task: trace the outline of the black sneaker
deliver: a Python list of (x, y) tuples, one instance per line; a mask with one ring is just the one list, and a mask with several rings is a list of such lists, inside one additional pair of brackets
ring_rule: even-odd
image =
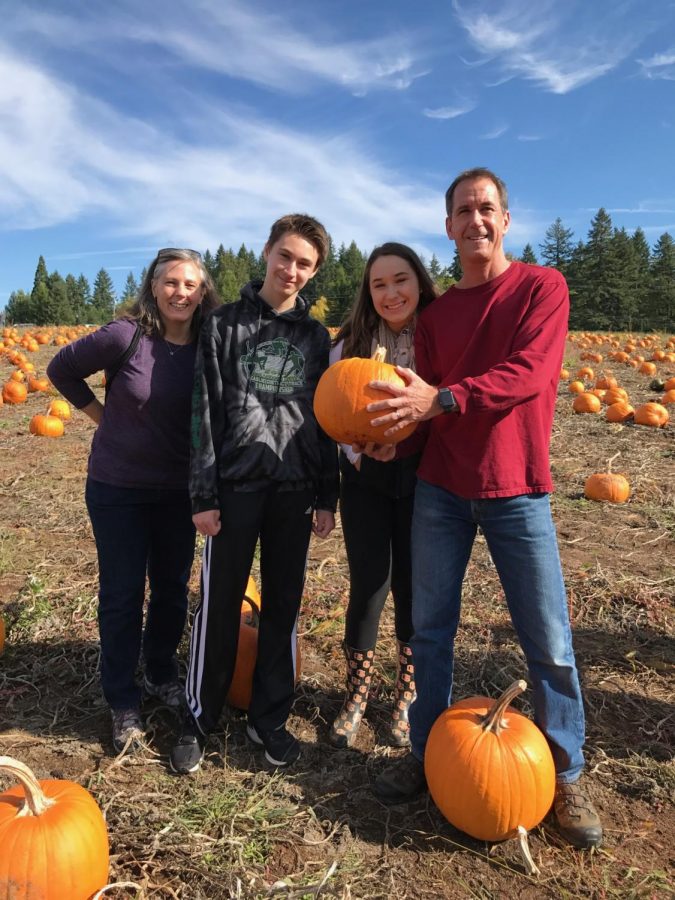
[(296, 761), (300, 756), (300, 744), (293, 735), (289, 733), (284, 725), (274, 730), (268, 731), (258, 730), (249, 722), (246, 731), (248, 737), (257, 747), (264, 747), (266, 760), (272, 765), (278, 767), (285, 767)]
[(393, 804), (407, 802), (416, 798), (427, 790), (427, 784), (423, 764), (411, 752), (397, 760), (376, 778), (373, 787), (374, 792), (378, 798), (384, 802)]
[(144, 735), (140, 712), (136, 707), (125, 709), (111, 710), (112, 720), (112, 736), (114, 749), (118, 754), (126, 750), (132, 752), (137, 749), (143, 741)]
[(192, 716), (188, 715), (185, 720), (181, 734), (177, 744), (171, 749), (169, 759), (171, 769), (178, 774), (189, 774), (198, 771), (203, 760), (206, 738), (200, 730)]

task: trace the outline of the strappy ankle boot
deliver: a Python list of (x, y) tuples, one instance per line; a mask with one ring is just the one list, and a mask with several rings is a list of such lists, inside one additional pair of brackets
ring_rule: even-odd
[(409, 746), (409, 708), (416, 695), (414, 675), (414, 668), (411, 647), (406, 643), (398, 641), (398, 674), (395, 688), (390, 731), (391, 742), (396, 746)]
[(359, 650), (343, 645), (347, 664), (347, 694), (340, 711), (332, 726), (329, 739), (333, 746), (344, 749), (352, 746), (362, 718), (366, 708), (372, 675), (372, 669), (374, 657), (374, 649)]

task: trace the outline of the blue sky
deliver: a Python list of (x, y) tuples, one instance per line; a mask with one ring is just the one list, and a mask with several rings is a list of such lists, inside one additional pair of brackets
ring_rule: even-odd
[(582, 240), (597, 209), (604, 205), (616, 226), (643, 227), (651, 245), (664, 231), (675, 232), (675, 3), (668, 0), (473, 0), (343, 0), (339, 2), (244, 0), (72, 2), (0, 1), (0, 307), (13, 289), (31, 289), (38, 255), (45, 255), (48, 269), (92, 278), (103, 265), (121, 290), (128, 271), (138, 274), (160, 246), (261, 248), (273, 219), (288, 211), (307, 211), (323, 221), (337, 244), (355, 239), (365, 251), (385, 240), (401, 240), (448, 264), (455, 248), (444, 235), (444, 191), (458, 170), (484, 164), (496, 170), (509, 185), (512, 224), (506, 248), (517, 254), (528, 241), (536, 248), (556, 216)]

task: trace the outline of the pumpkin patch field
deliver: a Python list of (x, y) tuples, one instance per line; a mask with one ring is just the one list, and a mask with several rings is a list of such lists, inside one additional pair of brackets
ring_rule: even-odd
[[(40, 781), (62, 779), (85, 787), (105, 816), (109, 845), (108, 897), (213, 900), (244, 898), (496, 898), (663, 898), (675, 891), (675, 338), (665, 335), (570, 334), (558, 394), (550, 457), (557, 491), (552, 497), (587, 712), (587, 788), (603, 820), (605, 843), (595, 852), (580, 852), (562, 843), (548, 817), (529, 832), (529, 846), (538, 874), (524, 866), (517, 839), (490, 843), (452, 827), (429, 796), (399, 807), (385, 807), (371, 794), (371, 782), (400, 751), (385, 744), (395, 677), (395, 645), (390, 601), (382, 619), (370, 702), (354, 748), (336, 751), (328, 742), (329, 727), (342, 702), (345, 673), (341, 646), (349, 578), (340, 528), (325, 542), (312, 538), (300, 626), (301, 671), (289, 727), (302, 743), (302, 758), (290, 772), (273, 773), (246, 740), (244, 714), (227, 706), (199, 773), (184, 778), (170, 774), (167, 756), (179, 724), (168, 710), (149, 701), (143, 710), (148, 742), (136, 756), (114, 755), (109, 716), (99, 690), (96, 609), (97, 572), (94, 543), (84, 504), (84, 480), (93, 424), (80, 413), (60, 405), (45, 377), (46, 365), (61, 344), (78, 336), (61, 328), (24, 335), (21, 329), (0, 339), (0, 754), (24, 762)], [(467, 574), (456, 654), (454, 699), (498, 696), (528, 674), (484, 540), (479, 535)], [(437, 796), (453, 800), (453, 760), (441, 751), (429, 763)], [(531, 689), (510, 701), (517, 711), (531, 717)], [(482, 815), (469, 801), (460, 812), (469, 832)], [(198, 599), (199, 562), (196, 558), (191, 583), (191, 610)], [(0, 794), (17, 783), (0, 771)], [(101, 378), (89, 382), (103, 400)], [(257, 559), (252, 574), (259, 587)]]

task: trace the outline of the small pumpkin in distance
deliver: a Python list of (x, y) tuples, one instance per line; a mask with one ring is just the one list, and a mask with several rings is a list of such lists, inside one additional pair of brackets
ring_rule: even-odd
[(577, 394), (581, 393), (585, 391), (585, 387), (584, 382), (579, 380), (575, 380), (570, 382), (568, 388), (569, 392)]
[(390, 394), (368, 387), (369, 383), (376, 380), (389, 382), (398, 386), (404, 386), (404, 382), (396, 372), (395, 367), (385, 362), (386, 349), (378, 346), (372, 358), (351, 357), (340, 360), (329, 367), (321, 376), (314, 395), (314, 411), (319, 425), (336, 442), (348, 444), (373, 442), (395, 444), (410, 436), (417, 427), (414, 423), (398, 432), (393, 437), (383, 434), (391, 425), (372, 426), (371, 420), (381, 414), (368, 412), (365, 407), (370, 403), (390, 398)]
[(514, 836), (519, 826), (529, 830), (539, 824), (551, 808), (555, 786), (555, 770), (551, 751), (544, 735), (529, 718), (509, 706), (510, 701), (527, 687), (523, 680), (511, 685), (498, 700), (481, 697), (471, 697), (453, 704), (438, 717), (431, 730), (425, 750), (424, 767), (430, 793), (436, 805), (452, 825), (479, 840), (498, 841)]
[(72, 416), (70, 404), (66, 400), (60, 399), (54, 399), (50, 404), (48, 410), (48, 415), (57, 417), (65, 421), (70, 420)]
[(594, 377), (594, 370), (590, 367), (586, 366), (579, 369), (576, 374), (577, 379), (582, 380), (592, 381)]
[(27, 766), (11, 757), (1, 756), (0, 772), (14, 777), (21, 784), (0, 793), (0, 898), (15, 900), (86, 900), (106, 885), (109, 865), (108, 835), (104, 817), (91, 794), (79, 784), (65, 780), (52, 779), (39, 781)]
[(661, 405), (666, 406), (673, 404), (675, 404), (675, 388), (669, 390), (664, 393), (660, 400)]
[(675, 390), (675, 376), (667, 380), (664, 385), (662, 389), (666, 391)]
[(50, 386), (49, 378), (43, 377), (37, 377), (30, 375), (28, 379), (28, 388), (29, 392), (44, 392), (49, 390)]
[(627, 401), (628, 397), (626, 390), (619, 387), (607, 389), (602, 399), (604, 404), (609, 406), (619, 401)]
[(646, 375), (654, 375), (656, 372), (656, 366), (654, 362), (645, 361), (641, 363), (639, 368), (639, 372)]
[(10, 404), (18, 404), (26, 401), (28, 392), (26, 385), (17, 381), (11, 380), (3, 386), (2, 395), (4, 402)]
[(40, 436), (55, 437), (61, 437), (64, 433), (64, 424), (62, 419), (56, 416), (50, 415), (41, 415), (39, 414), (32, 417), (30, 421), (29, 428), (30, 433)]
[(669, 414), (667, 408), (659, 403), (653, 402), (649, 402), (636, 408), (634, 415), (634, 420), (636, 424), (654, 427), (663, 427), (669, 422)]
[(573, 409), (575, 413), (596, 413), (600, 412), (602, 405), (600, 398), (594, 394), (589, 392), (585, 392), (577, 395), (573, 403)]
[(633, 417), (634, 413), (633, 407), (625, 400), (619, 400), (607, 406), (605, 416), (607, 421), (615, 423), (620, 423), (625, 422)]
[(597, 501), (605, 501), (613, 503), (624, 503), (630, 496), (630, 485), (628, 481), (623, 475), (610, 473), (596, 473), (586, 479), (584, 490), (585, 498)]

